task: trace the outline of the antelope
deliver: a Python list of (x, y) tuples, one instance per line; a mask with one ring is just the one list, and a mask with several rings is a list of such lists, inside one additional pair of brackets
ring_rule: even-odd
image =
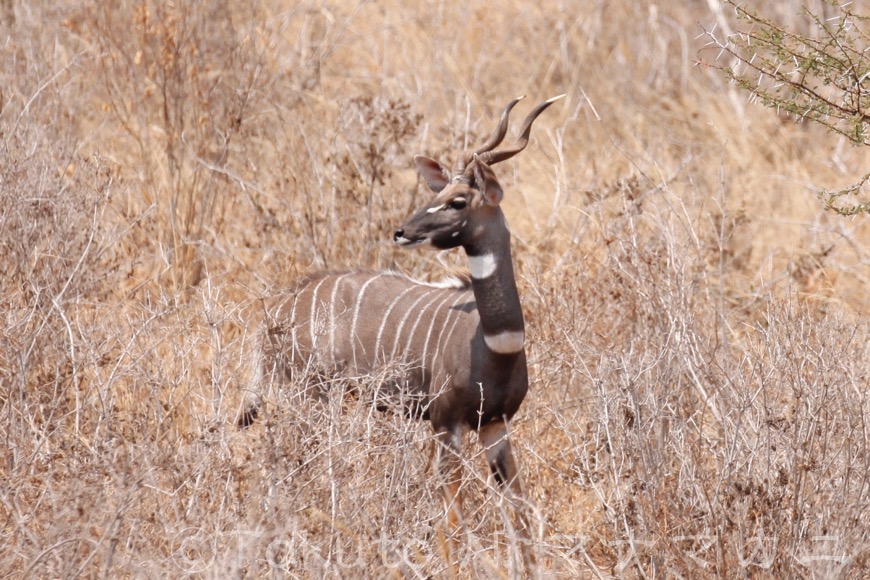
[[(415, 395), (414, 414), (430, 421), (438, 443), (435, 463), (443, 478), (448, 519), (454, 530), (461, 522), (460, 469), (459, 454), (463, 432), (476, 430), (493, 477), (501, 488), (520, 494), (520, 483), (508, 433), (508, 424), (524, 400), (529, 386), (524, 340), (524, 318), (513, 269), (509, 231), (500, 203), (504, 195), (491, 167), (515, 156), (526, 148), (533, 121), (564, 94), (539, 104), (525, 119), (514, 146), (496, 151), (506, 135), (510, 111), (523, 97), (512, 100), (503, 111), (496, 129), (481, 147), (461, 153), (450, 171), (432, 158), (415, 156), (416, 168), (436, 196), (393, 233), (393, 240), (401, 246), (444, 250), (462, 247), (467, 255), (470, 282), (453, 285), (423, 283), (393, 271), (320, 273), (301, 280), (288, 298), (281, 299), (268, 313), (262, 348), (265, 374), (282, 382), (291, 380), (293, 373), (312, 366), (323, 372), (356, 376), (378, 372), (391, 364), (400, 370), (389, 385)], [(257, 401), (250, 402), (238, 423), (247, 427), (257, 416)]]

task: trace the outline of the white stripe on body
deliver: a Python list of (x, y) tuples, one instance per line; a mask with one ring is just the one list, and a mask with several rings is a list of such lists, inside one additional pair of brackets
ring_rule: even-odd
[(311, 341), (311, 350), (313, 354), (316, 347), (316, 330), (315, 326), (317, 303), (317, 295), (320, 288), (327, 279), (325, 276), (315, 287), (313, 291), (308, 324), (309, 322), (309, 330)]
[(409, 286), (398, 295), (390, 304), (385, 312), (377, 333), (375, 345), (373, 362), (376, 363), (380, 357), (380, 347), (382, 335), (387, 322), (392, 311), (396, 305), (404, 296), (415, 288), (415, 286)]
[(364, 296), (368, 286), (378, 279), (382, 277), (384, 273), (379, 273), (366, 281), (361, 288), (355, 303), (350, 333), (350, 337), (352, 349), (352, 360), (355, 371), (357, 367), (356, 344), (358, 339), (357, 334), (357, 328), (360, 311)]
[[(413, 338), (420, 323), (426, 311), (436, 303), (437, 296), (421, 309), (413, 325), (409, 331), (408, 342), (407, 341), (406, 351), (410, 351), (412, 344)], [(442, 292), (448, 296), (439, 303), (432, 315), (432, 323), (430, 323), (430, 328), (429, 332), (431, 333), (431, 325), (434, 322), (436, 309), (441, 306), (450, 297), (450, 293)], [(423, 356), (420, 361), (422, 372), (425, 373), (425, 366), (426, 342), (424, 344)], [(426, 341), (428, 341), (429, 337), (427, 333)]]
[(293, 298), (293, 305), (291, 311), (290, 323), (291, 329), (291, 342), (290, 346), (291, 354), (291, 365), (295, 365), (296, 354), (297, 350), (297, 338), (296, 315), (297, 305), (301, 291), (297, 291)]
[[(436, 349), (433, 358), (432, 373), (433, 371), (433, 379), (435, 375), (435, 365), (439, 360), (439, 354), (442, 349), (442, 344), (448, 344), (451, 336), (463, 314), (461, 310), (454, 308), (459, 304), (461, 300), (467, 298), (471, 291), (463, 291), (457, 297), (449, 309), (440, 333), (436, 342)], [(452, 315), (456, 316), (450, 328), (450, 331), (442, 343), (442, 338)], [(444, 366), (442, 363), (442, 370)]]
[(335, 341), (336, 313), (335, 308), (339, 285), (343, 279), (350, 274), (343, 274), (335, 279), (334, 286), (332, 290), (330, 303), (329, 322), (329, 355), (332, 360), (332, 364), (336, 365), (335, 352)]
[(403, 316), (395, 332), (395, 336), (393, 348), (389, 360), (394, 362), (402, 329), (416, 306), (424, 299), (435, 291), (434, 289), (425, 292), (412, 303)]
[[(452, 292), (446, 294), (445, 298), (439, 304), (432, 315), (429, 327), (424, 341), (422, 358), (423, 376), (424, 383), (427, 364), (426, 360), (429, 347), (429, 343), (437, 318), (438, 312), (442, 310), (446, 302), (453, 296)], [(448, 317), (446, 315), (444, 320), (445, 324), (441, 328), (441, 332), (439, 335), (439, 339), (445, 328)], [(435, 374), (430, 371), (430, 375)], [(447, 310), (448, 315), (451, 311)], [(462, 297), (460, 292), (460, 296), (456, 298)], [(457, 303), (454, 300), (454, 305)], [(435, 360), (433, 357), (433, 364)]]

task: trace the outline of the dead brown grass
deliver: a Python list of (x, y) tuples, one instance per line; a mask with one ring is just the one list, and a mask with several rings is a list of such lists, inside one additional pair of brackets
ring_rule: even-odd
[[(507, 99), (527, 92), (533, 102), (565, 91), (570, 98), (537, 121), (530, 150), (500, 169), (530, 333), (532, 391), (514, 425), (533, 519), (540, 577), (864, 577), (870, 569), (870, 454), (868, 450), (868, 221), (823, 213), (815, 188), (838, 188), (865, 174), (869, 155), (812, 126), (797, 125), (751, 106), (710, 70), (691, 64), (705, 44), (698, 24), (727, 26), (729, 16), (697, 1), (677, 7), (620, 2), (492, 5), (480, 1), (435, 3), (215, 2), (32, 3), (3, 1), (0, 79), (0, 429), (6, 452), (0, 463), (0, 568), (14, 577), (264, 576), (425, 577), (444, 575), (441, 502), (427, 461), (430, 431), (398, 414), (376, 412), (366, 392), (350, 396), (339, 379), (319, 404), (292, 392), (272, 393), (267, 419), (243, 434), (232, 426), (249, 373), (249, 354), (262, 297), (317, 268), (392, 268), (435, 279), (442, 269), (433, 256), (397, 250), (388, 243), (390, 230), (423, 198), (410, 169), (416, 152), (446, 159), (467, 141), (481, 137)], [(517, 575), (518, 544), (509, 509), (488, 484), (483, 463), (468, 445), (467, 494), (471, 513), (461, 569), (472, 577)]]

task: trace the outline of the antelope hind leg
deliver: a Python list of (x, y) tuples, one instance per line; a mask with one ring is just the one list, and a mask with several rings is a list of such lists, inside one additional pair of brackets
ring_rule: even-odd
[(445, 552), (445, 558), (448, 563), (451, 577), (458, 577), (458, 560), (464, 522), (462, 511), (461, 480), (461, 461), (460, 457), (461, 437), (461, 431), (455, 432), (445, 429), (437, 432), (434, 448), (434, 463), (442, 481), (442, 488), (445, 505), (447, 524), (447, 540), (444, 544)]

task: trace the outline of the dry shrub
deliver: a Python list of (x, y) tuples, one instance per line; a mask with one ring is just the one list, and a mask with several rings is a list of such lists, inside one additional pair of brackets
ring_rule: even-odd
[[(245, 437), (244, 448), (254, 462), (247, 466), (240, 483), (248, 487), (242, 518), (248, 537), (244, 539), (243, 556), (254, 575), (266, 574), (276, 566), (314, 577), (332, 573), (347, 575), (420, 575), (443, 574), (446, 570), (442, 498), (429, 462), (435, 441), (429, 428), (423, 423), (412, 421), (401, 411), (403, 404), (393, 400), (392, 411), (384, 412), (378, 377), (359, 377), (352, 380), (315, 378), (317, 395), (297, 390), (279, 389), (266, 396), (265, 413)], [(485, 463), (480, 452), (469, 463), (464, 492), (469, 499), (468, 534), (462, 539), (466, 547), (462, 557), (468, 569), (491, 575), (500, 568), (499, 558), (512, 559), (511, 566), (519, 565), (519, 539), (504, 499), (487, 486), (485, 471), (480, 469)], [(235, 553), (224, 564), (230, 572), (238, 562)]]
[[(711, 275), (709, 264), (727, 260), (727, 244), (710, 245), (685, 233), (696, 233), (697, 224), (670, 209), (640, 212), (632, 187), (622, 187), (625, 212), (599, 215), (605, 225), (600, 241), (607, 249), (599, 265), (589, 258), (545, 272), (530, 282), (534, 303), (531, 337), (538, 387), (524, 428), (529, 452), (543, 472), (537, 485), (560, 489), (540, 498), (546, 517), (565, 544), (583, 552), (603, 572), (644, 576), (671, 573), (725, 577), (749, 573), (770, 576), (860, 577), (866, 565), (868, 511), (864, 481), (868, 466), (866, 420), (870, 406), (866, 391), (869, 370), (860, 362), (867, 357), (870, 334), (866, 322), (827, 313), (798, 299), (796, 290), (784, 299), (757, 296), (751, 313), (728, 303), (729, 285)], [(574, 514), (579, 510), (586, 514), (578, 526)]]
[(518, 575), (517, 509), (533, 521), (534, 576), (863, 577), (868, 569), (867, 343), (867, 223), (822, 215), (812, 188), (847, 183), (866, 170), (866, 153), (753, 109), (716, 77), (689, 65), (699, 47), (695, 24), (728, 18), (706, 4), (562, 3), (551, 9), (527, 1), (495, 11), (486, 2), (445, 2), (411, 8), (402, 3), (252, 2), (185, 3), (145, 0), (93, 6), (78, 2), (42, 3), (2, 2), (0, 69), (0, 434), (7, 447), (0, 469), (0, 568), (18, 577), (249, 576), (443, 576), (443, 503), (429, 462), (430, 429), (397, 411), (379, 412), (374, 377), (328, 378), (324, 398), (304, 397), (302, 384), (271, 391), (264, 420), (242, 433), (233, 426), (251, 371), (261, 300), (315, 269), (392, 267), (429, 278), (441, 276), (437, 257), (392, 248), (390, 230), (428, 195), (410, 171), (416, 152), (451, 162), (455, 151), (487, 134), (505, 101), (529, 91), (529, 102), (566, 92), (570, 98), (537, 120), (531, 145), (518, 159), (499, 167), (529, 330), (532, 389), (513, 427), (528, 500), (512, 507), (496, 492), (469, 435), (465, 474), (468, 521), (460, 560), (463, 573), (483, 578)]

